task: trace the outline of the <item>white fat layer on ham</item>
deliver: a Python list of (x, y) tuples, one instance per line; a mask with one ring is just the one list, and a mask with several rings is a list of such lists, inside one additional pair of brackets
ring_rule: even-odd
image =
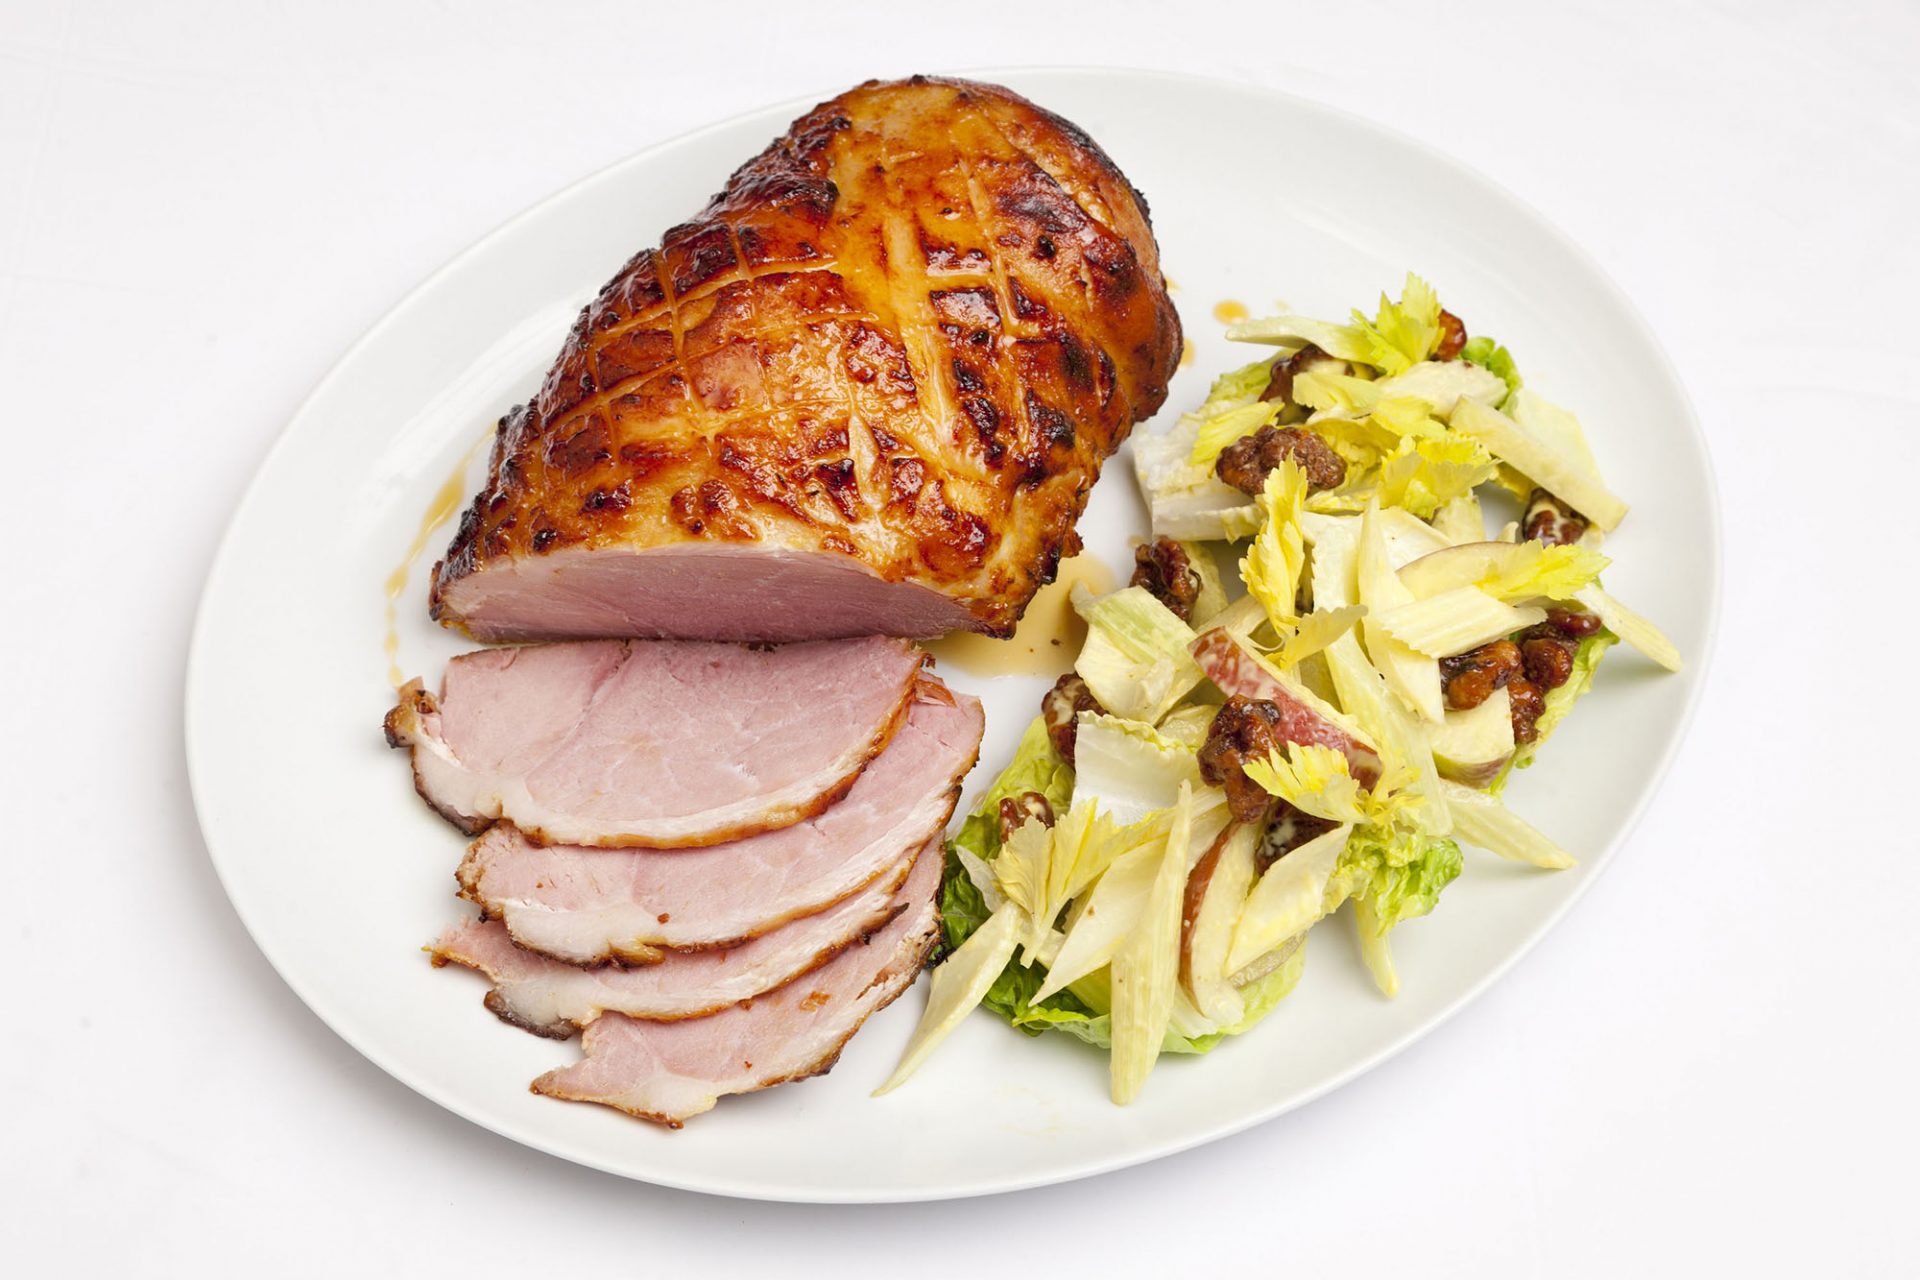
[(766, 995), (706, 1017), (670, 1022), (642, 1021), (610, 1013), (590, 1023), (583, 1037), (584, 1060), (540, 1077), (531, 1085), (536, 1092), (570, 1100), (595, 1102), (674, 1127), (712, 1108), (721, 1096), (752, 1091), (826, 1072), (867, 1017), (910, 987), (935, 940), (939, 926), (936, 898), (943, 858), (937, 837), (921, 850), (900, 896), (907, 909), (864, 944), (855, 944), (818, 969)]
[(510, 825), (492, 827), (472, 845), (459, 873), (464, 896), (504, 923), (515, 944), (572, 964), (590, 964), (615, 957), (646, 963), (652, 948), (699, 949), (734, 944), (825, 908), (866, 887), (901, 857), (941, 831), (951, 814), (958, 784), (976, 757), (984, 723), (979, 702), (922, 677), (922, 691), (888, 748), (868, 766), (843, 799), (812, 820), (728, 844), (669, 853), (536, 845)]
[(584, 968), (550, 959), (516, 946), (504, 925), (496, 921), (466, 921), (449, 929), (432, 948), (436, 962), (460, 964), (483, 972), (494, 984), (487, 1005), (503, 1019), (539, 1034), (565, 1038), (606, 1011), (654, 1021), (698, 1017), (772, 990), (811, 971), (886, 924), (903, 906), (897, 896), (912, 861), (905, 855), (865, 888), (823, 911), (788, 924), (730, 950), (670, 953), (659, 963), (641, 968)]
[(411, 747), (417, 785), (430, 804), (469, 830), (502, 818), (546, 842), (603, 847), (675, 848), (708, 845), (793, 824), (830, 804), (891, 737), (913, 692), (924, 655), (904, 641), (877, 636), (753, 649), (725, 643), (589, 641), (474, 652), (450, 662), (438, 700), (424, 707), (406, 699), (389, 724), (398, 742)]

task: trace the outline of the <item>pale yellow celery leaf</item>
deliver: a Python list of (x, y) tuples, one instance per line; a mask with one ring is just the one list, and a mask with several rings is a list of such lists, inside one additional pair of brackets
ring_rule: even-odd
[(1256, 875), (1255, 855), (1263, 833), (1259, 823), (1237, 823), (1221, 836), (1215, 849), (1208, 852), (1215, 859), (1193, 919), (1183, 967), (1184, 982), (1198, 1013), (1223, 1027), (1237, 1024), (1244, 1012), (1244, 1001), (1230, 980), (1233, 970), (1228, 968), (1228, 956), (1235, 928)]
[(1548, 869), (1566, 869), (1576, 864), (1572, 855), (1509, 810), (1497, 796), (1453, 782), (1443, 780), (1442, 784), (1454, 821), (1454, 834), (1462, 841), (1509, 859)]
[(1304, 616), (1271, 655), (1273, 664), (1283, 670), (1290, 669), (1306, 659), (1321, 652), (1360, 623), (1367, 613), (1367, 609), (1359, 604), (1330, 609), (1319, 609)]
[(1278, 346), (1290, 352), (1296, 352), (1309, 343), (1337, 359), (1353, 361), (1365, 359), (1366, 342), (1360, 330), (1352, 326), (1328, 323), (1290, 313), (1277, 316), (1246, 320), (1229, 325), (1226, 335), (1229, 340)]
[(1204, 416), (1218, 410), (1243, 404), (1254, 400), (1265, 390), (1271, 379), (1273, 357), (1263, 357), (1215, 377), (1199, 413)]
[(1495, 475), (1495, 463), (1475, 440), (1459, 436), (1441, 437), (1410, 437), (1382, 461), (1379, 485), (1382, 503), (1403, 508), (1424, 519), (1431, 516), (1445, 503), (1466, 494)]
[(1352, 829), (1344, 824), (1305, 843), (1273, 863), (1253, 886), (1236, 924), (1226, 960), (1227, 973), (1236, 974), (1309, 928), (1322, 917), (1327, 886)]
[(1033, 917), (1038, 916), (1046, 900), (1046, 884), (1054, 835), (1054, 830), (1036, 818), (1029, 818), (1007, 840), (990, 864), (996, 885), (1005, 898)]
[(1112, 993), (1111, 1034), (1111, 1095), (1116, 1104), (1128, 1104), (1137, 1096), (1159, 1055), (1171, 1017), (1178, 976), (1181, 921), (1190, 845), (1190, 800), (1182, 798), (1137, 926), (1114, 954), (1109, 970)]
[(1379, 493), (1378, 485), (1369, 480), (1361, 484), (1313, 491), (1308, 496), (1305, 506), (1308, 511), (1330, 515), (1352, 515), (1363, 511), (1370, 502), (1377, 500)]
[(1384, 612), (1413, 602), (1412, 593), (1402, 584), (1393, 567), (1386, 538), (1383, 513), (1375, 506), (1362, 515), (1359, 541), (1356, 550), (1356, 583), (1362, 605), (1369, 611), (1360, 631), (1368, 654), (1394, 694), (1413, 712), (1431, 723), (1440, 721), (1445, 711), (1438, 663), (1430, 656), (1420, 652), (1390, 632), (1379, 620)]
[(1290, 398), (1297, 404), (1314, 411), (1348, 417), (1360, 417), (1370, 412), (1383, 397), (1383, 383), (1359, 378), (1337, 372), (1333, 366), (1319, 367), (1310, 366), (1294, 374)]
[(1266, 517), (1239, 569), (1250, 594), (1259, 600), (1276, 627), (1297, 617), (1297, 597), (1306, 558), (1301, 519), (1309, 482), (1303, 469), (1287, 458), (1268, 475), (1259, 501)]
[(1684, 662), (1676, 645), (1652, 622), (1629, 608), (1595, 584), (1575, 592), (1573, 598), (1599, 616), (1604, 625), (1622, 640), (1668, 671), (1679, 672)]
[(1247, 404), (1215, 413), (1200, 422), (1189, 461), (1198, 466), (1214, 467), (1220, 454), (1229, 445), (1272, 423), (1284, 406), (1278, 401)]
[(890, 1092), (906, 1081), (938, 1046), (983, 999), (1010, 960), (1028, 922), (1027, 912), (1011, 902), (999, 909), (931, 974), (927, 1006), (894, 1072), (873, 1094), (877, 1096)]
[(1455, 545), (1484, 540), (1487, 536), (1484, 513), (1477, 496), (1468, 492), (1444, 504), (1435, 514), (1430, 527), (1450, 545)]
[(1612, 561), (1592, 549), (1576, 544), (1549, 546), (1532, 539), (1512, 545), (1514, 550), (1497, 556), (1489, 571), (1475, 585), (1497, 599), (1513, 602), (1542, 597), (1558, 600), (1574, 599), (1579, 590), (1593, 584)]
[(1365, 898), (1355, 898), (1353, 902), (1355, 919), (1360, 941), (1362, 958), (1382, 994), (1390, 999), (1398, 996), (1399, 982), (1386, 930), (1382, 929), (1373, 905)]
[(1243, 767), (1247, 777), (1264, 790), (1312, 816), (1339, 823), (1356, 824), (1369, 820), (1360, 798), (1362, 791), (1357, 780), (1351, 776), (1347, 759), (1342, 753), (1320, 745), (1285, 744), (1285, 750), (1273, 749), (1265, 759), (1246, 760)]
[(1391, 375), (1401, 373), (1431, 355), (1439, 339), (1439, 303), (1431, 287), (1418, 276), (1408, 273), (1399, 303), (1393, 303), (1383, 293), (1376, 317), (1371, 322), (1358, 310), (1352, 313), (1353, 327), (1360, 332), (1367, 354), (1359, 358)]
[(1355, 478), (1355, 472), (1364, 472), (1376, 466), (1384, 455), (1399, 444), (1401, 437), (1399, 433), (1377, 423), (1369, 412), (1367, 416), (1353, 417), (1316, 412), (1304, 425), (1330, 446), (1348, 464), (1350, 484)]
[(1476, 587), (1462, 587), (1369, 615), (1368, 625), (1377, 624), (1384, 632), (1421, 653), (1436, 659), (1463, 653), (1488, 642), (1508, 636), (1544, 620), (1546, 611), (1538, 608), (1521, 608), (1501, 602)]
[(1627, 505), (1607, 489), (1596, 468), (1557, 441), (1525, 428), (1502, 412), (1468, 400), (1455, 409), (1452, 428), (1478, 440), (1492, 454), (1561, 499), (1604, 530), (1613, 530), (1627, 513)]
[(1535, 540), (1515, 541), (1502, 538), (1449, 546), (1401, 566), (1398, 575), (1403, 586), (1417, 599), (1426, 599), (1464, 587), (1475, 587), (1497, 600), (1513, 603), (1539, 598), (1570, 601), (1612, 563), (1591, 547), (1576, 544), (1549, 546)]

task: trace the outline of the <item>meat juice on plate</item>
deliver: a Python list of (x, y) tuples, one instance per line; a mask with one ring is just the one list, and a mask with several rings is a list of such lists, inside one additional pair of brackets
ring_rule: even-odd
[(1036, 592), (1013, 636), (1004, 640), (974, 633), (956, 633), (922, 644), (938, 664), (981, 676), (1020, 675), (1058, 676), (1070, 668), (1085, 639), (1086, 627), (1071, 605), (1073, 587), (1083, 585), (1097, 597), (1114, 589), (1114, 574), (1105, 564), (1087, 553), (1062, 562), (1054, 582)]

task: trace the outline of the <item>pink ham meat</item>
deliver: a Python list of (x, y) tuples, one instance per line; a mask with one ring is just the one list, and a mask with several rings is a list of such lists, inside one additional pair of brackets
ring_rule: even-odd
[(389, 743), (411, 749), (417, 789), (432, 806), (471, 834), (504, 817), (537, 842), (609, 847), (679, 848), (709, 845), (791, 825), (821, 812), (845, 794), (862, 769), (891, 740), (925, 657), (901, 639), (866, 637), (765, 648), (686, 641), (594, 641), (478, 651), (451, 660), (437, 699), (410, 683), (386, 721)]
[(510, 824), (495, 825), (472, 845), (458, 873), (464, 896), (503, 923), (516, 944), (569, 963), (589, 964), (611, 959), (646, 965), (660, 959), (660, 949), (703, 949), (737, 944), (798, 917), (813, 914), (857, 891), (945, 826), (956, 800), (960, 780), (974, 763), (984, 725), (980, 703), (923, 675), (901, 730), (841, 801), (807, 822), (724, 845), (669, 854), (535, 845)]
[(921, 851), (901, 895), (907, 909), (863, 944), (851, 946), (824, 966), (768, 994), (706, 1017), (672, 1022), (643, 1021), (609, 1013), (590, 1023), (583, 1036), (584, 1060), (537, 1078), (532, 1090), (561, 1099), (600, 1103), (678, 1129), (686, 1119), (711, 1109), (721, 1096), (753, 1091), (825, 1073), (868, 1016), (897, 997), (913, 982), (939, 934), (935, 899), (943, 861), (937, 838)]
[(484, 1004), (502, 1020), (538, 1035), (565, 1040), (606, 1011), (649, 1020), (674, 1020), (701, 1016), (776, 988), (819, 967), (850, 946), (884, 927), (906, 905), (896, 896), (911, 866), (905, 857), (863, 889), (819, 913), (792, 922), (732, 949), (669, 953), (660, 963), (640, 968), (605, 967), (585, 968), (556, 961), (516, 946), (504, 925), (496, 921), (471, 920), (450, 928), (430, 950), (435, 965), (458, 964), (483, 972), (493, 984)]
[(1223, 628), (1214, 628), (1202, 633), (1190, 648), (1196, 662), (1211, 681), (1226, 695), (1271, 701), (1282, 715), (1277, 727), (1285, 741), (1301, 745), (1320, 745), (1339, 751), (1346, 756), (1353, 776), (1364, 786), (1370, 787), (1381, 777), (1381, 759), (1373, 746), (1331, 717), (1338, 715), (1302, 686), (1277, 676), (1272, 670), (1255, 659), (1242, 642)]

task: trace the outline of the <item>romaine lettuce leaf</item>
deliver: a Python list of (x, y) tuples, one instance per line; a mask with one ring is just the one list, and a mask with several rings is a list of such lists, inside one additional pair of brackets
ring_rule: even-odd
[(1088, 636), (1074, 667), (1101, 705), (1116, 716), (1153, 724), (1203, 678), (1189, 651), (1195, 632), (1143, 587), (1130, 586), (1097, 598), (1078, 585), (1071, 596), (1073, 607), (1088, 624)]
[(1196, 788), (1201, 787), (1196, 747), (1164, 736), (1142, 722), (1089, 712), (1080, 715), (1076, 728), (1073, 803), (1094, 805), (1120, 823), (1131, 823), (1175, 804), (1181, 784)]
[[(1461, 352), (1461, 359), (1495, 374), (1505, 382), (1509, 394), (1520, 389), (1523, 382), (1510, 353), (1492, 338), (1482, 335), (1469, 338)], [(1495, 402), (1493, 407), (1501, 407), (1500, 402)]]

